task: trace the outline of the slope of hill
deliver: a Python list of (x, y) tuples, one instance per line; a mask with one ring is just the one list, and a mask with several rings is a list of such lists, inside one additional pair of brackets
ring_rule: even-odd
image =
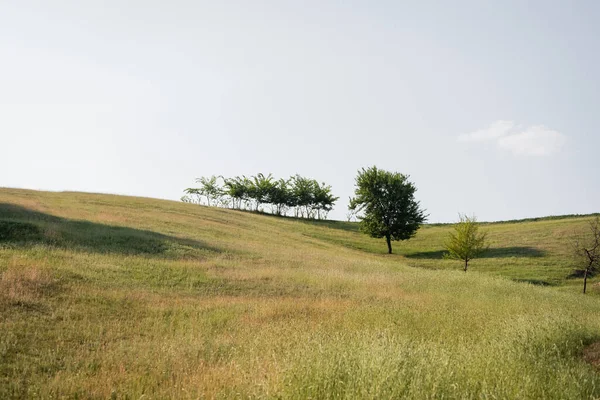
[[(567, 216), (517, 221), (510, 223), (499, 222), (482, 224), (482, 231), (488, 231), (490, 249), (481, 258), (473, 260), (470, 264), (471, 271), (486, 272), (516, 280), (541, 285), (568, 286), (570, 291), (581, 284), (581, 279), (574, 274), (576, 267), (573, 262), (572, 236), (588, 229), (588, 222), (595, 216)], [(408, 241), (394, 243), (395, 256), (406, 265), (431, 269), (460, 269), (460, 262), (444, 259), (444, 243), (452, 229), (451, 225), (436, 225), (424, 225), (419, 231), (416, 237)], [(308, 235), (325, 241), (375, 254), (386, 254), (386, 249), (382, 240), (375, 240), (358, 234), (358, 224), (332, 221), (322, 222), (311, 222), (316, 226), (331, 228), (312, 231)], [(600, 288), (595, 286), (596, 293), (600, 293)]]
[[(52, 193), (0, 188), (0, 398), (59, 397), (102, 398), (188, 398), (211, 397), (360, 398), (408, 397), (413, 398), (600, 398), (600, 375), (584, 358), (585, 347), (600, 340), (600, 300), (597, 295), (581, 296), (577, 282), (565, 279), (571, 271), (566, 243), (569, 233), (584, 226), (583, 218), (564, 219), (489, 226), (492, 250), (486, 258), (475, 261), (466, 275), (456, 263), (440, 259), (446, 226), (424, 227), (414, 240), (395, 246), (399, 255), (385, 256), (385, 243), (357, 234), (355, 224), (329, 222), (306, 222), (160, 200), (79, 193)], [(547, 287), (514, 280), (548, 284), (559, 287)]]

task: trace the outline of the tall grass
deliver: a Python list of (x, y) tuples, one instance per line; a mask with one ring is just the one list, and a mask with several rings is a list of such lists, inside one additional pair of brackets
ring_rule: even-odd
[(537, 257), (518, 256), (486, 259), (467, 274), (449, 264), (430, 269), (410, 267), (417, 262), (437, 264), (437, 259), (409, 258), (409, 253), (435, 252), (444, 232), (442, 227), (424, 229), (402, 255), (388, 257), (377, 253), (379, 242), (364, 237), (354, 231), (233, 211), (148, 199), (74, 193), (50, 193), (4, 189), (0, 191), (0, 220), (13, 228), (0, 242), (0, 398), (430, 398), (600, 398), (600, 375), (584, 354), (589, 345), (600, 341), (600, 300), (596, 295), (583, 296), (557, 279), (557, 287), (519, 283), (498, 275), (490, 265), (507, 263), (519, 280), (519, 270), (535, 262), (535, 268), (568, 262), (553, 235), (556, 231), (575, 229), (580, 220), (562, 220), (498, 226), (496, 247), (517, 247), (515, 236), (522, 235), (527, 246), (541, 250)]

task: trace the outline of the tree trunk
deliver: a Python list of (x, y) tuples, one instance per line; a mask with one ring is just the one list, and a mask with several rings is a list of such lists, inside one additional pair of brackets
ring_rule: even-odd
[(391, 237), (390, 235), (386, 235), (386, 240), (388, 248), (388, 254), (392, 254)]
[(465, 260), (464, 272), (466, 273), (467, 272), (468, 264), (468, 260)]
[(583, 294), (587, 293), (586, 292), (587, 280), (588, 270), (587, 268), (584, 272), (584, 279)]

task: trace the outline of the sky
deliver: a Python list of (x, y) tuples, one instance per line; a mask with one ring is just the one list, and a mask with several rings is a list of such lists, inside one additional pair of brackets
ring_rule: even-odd
[(272, 174), (278, 178), (298, 174), (329, 183), (340, 199), (330, 217), (344, 220), (358, 169), (374, 165), (408, 175), (417, 188), (416, 197), (429, 214), (429, 222), (455, 222), (459, 213), (473, 214), (484, 221), (600, 211), (600, 23), (600, 2), (594, 1), (309, 1), (150, 1), (61, 1), (0, 0), (0, 187), (115, 193), (178, 200), (198, 176)]

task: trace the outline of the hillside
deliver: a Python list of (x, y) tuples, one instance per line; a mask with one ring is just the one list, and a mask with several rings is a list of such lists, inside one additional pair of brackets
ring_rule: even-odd
[(585, 225), (585, 217), (486, 225), (493, 246), (486, 257), (475, 261), (465, 275), (457, 263), (442, 259), (442, 245), (449, 226), (425, 226), (413, 240), (395, 246), (396, 255), (386, 256), (385, 242), (360, 235), (355, 224), (339, 222), (310, 222), (152, 199), (77, 193), (52, 193), (0, 188), (0, 398), (60, 397), (99, 398), (247, 398), (600, 398), (600, 375), (589, 362), (589, 345), (600, 340), (600, 289), (593, 279), (588, 296), (580, 295), (580, 280), (566, 279), (571, 273), (568, 236)]
[[(483, 223), (481, 230), (488, 232), (491, 247), (486, 254), (470, 263), (471, 271), (485, 272), (519, 281), (542, 285), (569, 286), (569, 291), (581, 285), (581, 280), (574, 276), (575, 267), (573, 263), (571, 238), (577, 233), (588, 229), (588, 221), (594, 216), (567, 216), (509, 222)], [(453, 270), (460, 269), (457, 261), (443, 259), (444, 244), (452, 227), (448, 224), (423, 225), (416, 237), (408, 241), (394, 243), (394, 256), (405, 265), (430, 269), (442, 269)], [(386, 254), (384, 242), (358, 234), (358, 224), (333, 221), (322, 222), (314, 221), (315, 226), (331, 228), (312, 231), (308, 235), (328, 242), (374, 254)], [(600, 288), (596, 285), (593, 290), (596, 294), (600, 294)]]

